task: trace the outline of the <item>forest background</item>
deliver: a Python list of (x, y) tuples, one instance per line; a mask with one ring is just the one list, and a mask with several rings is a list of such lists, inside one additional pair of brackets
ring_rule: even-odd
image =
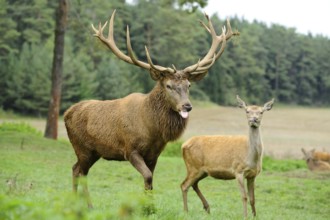
[[(120, 61), (93, 37), (91, 25), (108, 20), (114, 9), (118, 9), (115, 20), (115, 37), (117, 45), (126, 52), (126, 25), (130, 26), (131, 40), (135, 54), (141, 60), (146, 60), (145, 45), (149, 48), (154, 63), (164, 66), (174, 65), (179, 69), (197, 62), (209, 49), (211, 40), (209, 35), (198, 22), (206, 19), (199, 8), (189, 7), (189, 3), (196, 2), (204, 7), (207, 1), (157, 0), (137, 0), (132, 4), (128, 4), (123, 0), (102, 1), (98, 0), (70, 0), (70, 10), (65, 39), (65, 48), (61, 106), (62, 113), (72, 104), (85, 99), (113, 99), (122, 97), (133, 92), (148, 93), (155, 83), (144, 70)], [(235, 105), (235, 95), (240, 94), (248, 103), (262, 103), (272, 97), (282, 104), (312, 106), (330, 106), (330, 39), (324, 36), (298, 34), (295, 29), (276, 24), (270, 26), (258, 21), (251, 22), (238, 17), (230, 17), (231, 26), (242, 34), (231, 40), (221, 58), (217, 61), (203, 80), (193, 85), (191, 89), (191, 96), (196, 100), (208, 100), (221, 105)], [(54, 43), (55, 11), (58, 1), (42, 0), (0, 0), (0, 108), (24, 114), (43, 117), (47, 115), (51, 83), (51, 71)], [(219, 35), (225, 21), (214, 15), (212, 21)]]

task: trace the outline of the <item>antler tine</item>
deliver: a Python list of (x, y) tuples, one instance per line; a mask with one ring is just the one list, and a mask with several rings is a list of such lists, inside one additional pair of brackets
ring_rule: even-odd
[(197, 63), (184, 69), (184, 72), (191, 73), (195, 72), (199, 66), (200, 64), (200, 58)]
[(99, 36), (103, 36), (103, 31), (107, 23), (106, 21), (105, 23), (102, 27), (101, 22), (99, 22), (98, 27), (98, 29), (95, 28), (93, 24), (91, 24), (92, 28), (93, 29), (95, 33), (94, 32), (93, 36), (97, 36), (97, 37)]
[(172, 66), (175, 72), (177, 72), (177, 70), (174, 64), (172, 64)]
[(126, 38), (126, 42), (128, 54), (131, 59), (132, 60), (134, 64), (139, 66), (139, 61), (135, 58), (133, 50), (131, 45), (130, 36), (129, 27), (127, 24)]
[(230, 39), (232, 36), (238, 36), (241, 34), (237, 31), (234, 31), (233, 33), (229, 19), (227, 17), (227, 29), (226, 40)]
[(205, 23), (203, 21), (199, 20), (200, 24), (210, 33), (212, 32), (210, 30)]
[[(107, 24), (107, 22), (102, 26), (100, 22), (97, 30), (92, 23), (92, 28), (94, 32), (94, 36), (98, 37), (102, 43), (103, 43), (120, 59), (126, 62), (143, 68), (148, 70), (153, 69), (157, 71), (166, 71), (172, 73), (176, 72), (173, 69), (169, 68), (162, 67), (157, 65), (154, 65), (148, 60), (148, 63), (144, 62), (141, 61), (135, 58), (133, 50), (131, 45), (130, 38), (129, 27), (127, 26), (126, 38), (126, 42), (128, 54), (128, 56), (121, 51), (117, 46), (114, 39), (114, 19), (116, 11), (117, 10), (114, 10), (111, 16), (109, 24), (109, 28), (108, 37), (106, 38), (104, 37), (103, 32)], [(148, 59), (152, 60), (148, 54), (147, 54)]]
[[(202, 60), (200, 62), (196, 69), (196, 64), (188, 67), (183, 70), (186, 72), (188, 72), (192, 74), (198, 74), (205, 73), (223, 53), (225, 49), (226, 45), (226, 41), (234, 35), (239, 35), (239, 32), (233, 32), (228, 18), (227, 21), (227, 30), (226, 32), (226, 27), (225, 25), (222, 29), (222, 34), (218, 36), (214, 28), (211, 20), (208, 15), (205, 14), (205, 16), (208, 21), (208, 25), (207, 26), (204, 22), (200, 21), (201, 25), (209, 32), (212, 37), (212, 41), (211, 46), (209, 50)], [(218, 48), (221, 43), (221, 47), (217, 53), (217, 48)]]
[(191, 74), (195, 75), (199, 74), (204, 73), (213, 65), (216, 59), (216, 54), (213, 55), (213, 56), (210, 64), (206, 66), (201, 67), (197, 69), (197, 67), (195, 71), (191, 72)]
[[(214, 59), (218, 59), (223, 53), (225, 49), (227, 41), (226, 36), (226, 27), (225, 25), (222, 29), (222, 34), (221, 36), (223, 40), (221, 47), (219, 51), (216, 55), (216, 58)], [(231, 28), (230, 29), (231, 31)]]
[(174, 73), (176, 72), (175, 69), (162, 67), (163, 66), (154, 65), (150, 56), (150, 54), (148, 50), (147, 46), (145, 46), (145, 49), (148, 62), (152, 69), (156, 70), (160, 72), (165, 72)]
[(214, 28), (210, 18), (205, 12), (205, 16), (208, 22), (209, 28), (208, 26), (209, 29), (210, 34), (211, 32), (212, 37), (216, 37), (217, 35)]

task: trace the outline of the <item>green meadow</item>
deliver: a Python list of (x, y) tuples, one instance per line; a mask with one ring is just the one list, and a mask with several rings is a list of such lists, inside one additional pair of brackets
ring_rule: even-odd
[[(144, 192), (143, 177), (127, 162), (121, 162), (100, 160), (92, 167), (88, 176), (89, 188), (94, 208), (89, 210), (79, 187), (79, 194), (75, 195), (71, 192), (71, 168), (77, 159), (67, 138), (63, 137), (56, 141), (43, 138), (40, 129), (34, 125), (35, 119), (15, 118), (10, 122), (0, 123), (0, 220), (15, 219), (45, 219), (49, 220), (66, 219), (194, 219), (243, 219), (243, 209), (239, 189), (235, 180), (225, 181), (208, 178), (201, 181), (199, 186), (211, 206), (211, 213), (207, 214), (203, 209), (201, 202), (191, 188), (188, 195), (188, 202), (189, 212), (184, 214), (180, 185), (186, 174), (185, 166), (180, 153), (181, 141), (170, 143), (160, 157), (154, 175), (154, 190), (150, 192)], [(307, 220), (314, 219), (329, 219), (330, 213), (329, 199), (330, 195), (330, 173), (313, 173), (308, 170), (304, 161), (300, 158), (284, 157), (280, 159), (274, 157), (270, 154), (265, 154), (263, 166), (263, 172), (257, 177), (255, 194), (256, 198), (257, 217), (253, 218), (249, 207), (249, 219), (291, 219)], [(292, 120), (299, 115), (296, 111), (290, 116), (276, 110), (265, 116), (264, 131), (272, 129), (271, 121), (277, 125), (273, 127), (275, 135), (282, 135), (275, 128), (281, 124), (281, 120)], [(238, 120), (245, 122), (244, 114), (237, 110), (221, 108), (222, 114), (221, 118), (230, 121), (230, 116), (225, 116), (227, 110)], [(198, 122), (197, 117), (202, 111), (197, 109), (188, 132), (195, 133), (194, 124)], [(271, 132), (267, 131), (264, 137), (266, 143), (272, 140)], [(314, 120), (320, 120), (320, 114), (316, 114)], [(292, 144), (298, 140), (293, 136)], [(213, 115), (209, 113), (205, 121)], [(243, 123), (242, 131), (247, 130)], [(306, 117), (305, 113), (301, 113), (302, 117)], [(208, 107), (212, 112), (214, 107)], [(310, 113), (316, 110), (306, 110)], [(279, 145), (280, 139), (274, 146)], [(223, 124), (230, 124), (224, 120)], [(19, 121), (28, 121), (20, 124)], [(302, 141), (307, 137), (302, 136)], [(323, 108), (322, 113), (327, 112)], [(199, 124), (201, 128), (205, 125)], [(278, 116), (283, 115), (284, 119)]]

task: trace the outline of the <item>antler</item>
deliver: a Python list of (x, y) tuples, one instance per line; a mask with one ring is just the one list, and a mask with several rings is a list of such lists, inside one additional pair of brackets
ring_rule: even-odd
[(129, 27), (127, 26), (126, 40), (128, 55), (124, 54), (116, 45), (114, 38), (113, 31), (113, 25), (116, 11), (115, 9), (111, 16), (109, 24), (109, 29), (108, 38), (104, 37), (103, 32), (103, 31), (107, 24), (107, 22), (102, 26), (100, 22), (97, 30), (92, 23), (92, 27), (94, 31), (94, 36), (98, 37), (101, 41), (103, 43), (120, 59), (126, 62), (143, 68), (149, 70), (153, 69), (159, 72), (165, 72), (174, 73), (177, 71), (174, 69), (170, 68), (166, 68), (158, 65), (154, 65), (151, 58), (148, 50), (147, 47), (145, 47), (148, 63), (143, 62), (135, 58), (134, 55), (131, 44), (130, 39)]
[[(222, 29), (222, 34), (218, 36), (216, 33), (212, 23), (208, 15), (206, 13), (205, 16), (208, 21), (208, 25), (207, 26), (204, 22), (200, 21), (201, 25), (211, 34), (212, 38), (212, 43), (210, 48), (208, 52), (204, 57), (203, 59), (198, 61), (198, 63), (191, 66), (185, 68), (184, 71), (185, 72), (195, 75), (196, 74), (202, 74), (208, 71), (208, 70), (214, 63), (222, 54), (224, 51), (226, 45), (226, 41), (232, 37), (232, 36), (239, 35), (238, 31), (233, 32), (230, 23), (228, 19), (227, 20), (227, 32), (226, 34), (226, 29), (225, 25)], [(217, 49), (219, 46), (221, 42), (221, 47), (218, 52)]]
[[(109, 31), (107, 39), (103, 34), (103, 31), (107, 24), (107, 22), (102, 26), (100, 22), (97, 30), (92, 23), (92, 27), (94, 31), (94, 36), (98, 37), (118, 58), (128, 63), (141, 67), (150, 71), (164, 72), (172, 74), (178, 71), (173, 64), (173, 68), (167, 67), (163, 67), (158, 65), (154, 65), (151, 58), (148, 50), (146, 46), (145, 47), (146, 54), (148, 63), (139, 60), (135, 58), (133, 50), (131, 45), (130, 38), (129, 28), (127, 25), (126, 42), (128, 55), (124, 54), (116, 45), (114, 40), (113, 29), (113, 24), (116, 11), (115, 9), (111, 16), (109, 24)], [(210, 48), (208, 52), (203, 59), (198, 61), (196, 64), (186, 67), (182, 72), (194, 75), (205, 75), (208, 70), (221, 55), (224, 51), (226, 45), (226, 41), (234, 35), (239, 35), (239, 32), (233, 32), (231, 28), (229, 20), (227, 18), (227, 34), (225, 25), (222, 29), (222, 34), (218, 36), (215, 31), (209, 16), (205, 14), (205, 16), (208, 21), (208, 25), (204, 24), (201, 20), (200, 22), (205, 29), (211, 34), (212, 38), (212, 43)], [(221, 47), (218, 52), (217, 50), (221, 42)]]

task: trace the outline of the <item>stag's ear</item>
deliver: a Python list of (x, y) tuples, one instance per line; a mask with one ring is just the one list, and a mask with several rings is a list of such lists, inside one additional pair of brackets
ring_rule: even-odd
[(151, 68), (149, 72), (150, 72), (150, 75), (152, 79), (156, 81), (160, 80), (162, 76), (161, 72), (158, 71)]
[(307, 155), (307, 154), (304, 148), (301, 148), (301, 150), (306, 157)]
[(272, 100), (264, 104), (263, 110), (266, 111), (267, 111), (271, 110), (274, 103), (274, 97)]
[(195, 82), (199, 81), (205, 77), (207, 75), (208, 71), (205, 72), (197, 74), (191, 73), (187, 73), (187, 77), (189, 81)]
[(246, 108), (247, 107), (245, 102), (241, 99), (240, 98), (237, 94), (236, 98), (238, 102), (238, 107), (242, 108)]

